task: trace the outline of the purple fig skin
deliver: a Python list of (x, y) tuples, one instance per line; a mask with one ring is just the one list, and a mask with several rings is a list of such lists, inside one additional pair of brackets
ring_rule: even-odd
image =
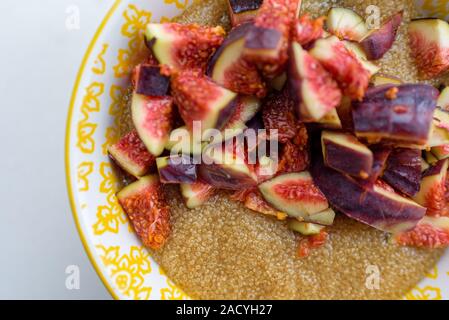
[(249, 49), (259, 49), (264, 50), (275, 49), (279, 46), (282, 36), (280, 32), (274, 29), (263, 28), (259, 27), (253, 26), (246, 35), (245, 47)]
[(445, 159), (438, 161), (436, 164), (430, 167), (422, 174), (422, 178), (435, 175), (439, 175), (441, 173), (443, 165), (444, 165), (445, 161)]
[(189, 156), (183, 155), (172, 156), (174, 155), (168, 157), (162, 158), (166, 162), (165, 166), (159, 166), (159, 158), (158, 161), (158, 168), (159, 176), (161, 183), (168, 184), (173, 184), (186, 183), (190, 184), (197, 181), (197, 165), (193, 164), (193, 160)]
[(360, 43), (365, 52), (367, 56), (368, 60), (377, 60), (382, 58), (386, 52), (390, 50), (396, 38), (397, 32), (400, 25), (402, 21), (403, 11), (400, 11), (392, 16), (382, 25), (380, 29), (374, 31), (361, 41)]
[(230, 6), (232, 10), (235, 14), (238, 14), (243, 12), (256, 10), (260, 8), (263, 2), (263, 0), (228, 0)]
[(170, 81), (169, 77), (165, 76), (160, 73), (160, 67), (156, 66), (144, 65), (139, 66), (139, 71), (135, 86), (136, 93), (148, 96), (154, 96), (159, 97), (168, 95)]
[(216, 188), (230, 190), (237, 190), (254, 187), (257, 182), (250, 177), (241, 173), (233, 172), (224, 168), (218, 164), (201, 164), (199, 167), (199, 177), (204, 181), (212, 186)]
[[(352, 115), (354, 124), (354, 128), (357, 136), (377, 141), (383, 139), (398, 141), (414, 144), (424, 145), (427, 141), (438, 96), (438, 90), (432, 86), (420, 84), (405, 84), (403, 85), (385, 85), (369, 88), (363, 100), (361, 101), (353, 101), (352, 106)], [(397, 88), (397, 93), (395, 93), (395, 98), (388, 98), (388, 91)]]
[(409, 203), (391, 199), (377, 192), (373, 189), (367, 189), (361, 185), (354, 179), (347, 175), (342, 174), (324, 165), (322, 158), (316, 160), (312, 163), (311, 172), (315, 183), (326, 197), (331, 205), (336, 209), (349, 217), (383, 231), (395, 233), (409, 230), (415, 227), (421, 218), (422, 219), (426, 212), (426, 208), (412, 205)]
[(339, 171), (350, 175), (356, 177), (360, 177), (362, 172), (369, 175), (371, 173), (373, 158), (365, 154), (356, 151), (351, 148), (336, 144), (330, 141), (326, 140), (323, 142), (324, 146), (326, 155), (325, 161), (326, 165)]
[(371, 188), (378, 178), (382, 175), (384, 170), (386, 166), (387, 159), (391, 152), (391, 148), (386, 146), (378, 145), (374, 145), (370, 147), (370, 148), (373, 153), (373, 163), (370, 176), (366, 179), (358, 179), (359, 183), (366, 187)]
[(411, 197), (415, 195), (419, 192), (421, 179), (421, 151), (417, 149), (401, 148), (397, 148), (392, 151), (388, 159), (386, 168), (382, 176), (383, 180), (397, 190)]
[(227, 106), (220, 111), (217, 121), (216, 126), (216, 128), (220, 130), (224, 128), (233, 114), (237, 106), (238, 101), (237, 99), (233, 99)]

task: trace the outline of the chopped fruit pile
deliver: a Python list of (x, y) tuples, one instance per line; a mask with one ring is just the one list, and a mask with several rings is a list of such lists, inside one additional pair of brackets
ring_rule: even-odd
[[(394, 77), (379, 73), (380, 68), (370, 60), (379, 60), (392, 47), (402, 20), (402, 11), (392, 15), (376, 30), (369, 30), (362, 17), (347, 8), (333, 8), (326, 17), (312, 19), (307, 13), (299, 15), (301, 0), (227, 0), (233, 28), (227, 35), (222, 28), (172, 23), (148, 24), (145, 39), (154, 59), (142, 62), (132, 73), (132, 119), (135, 128), (109, 149), (110, 156), (125, 173), (137, 179), (118, 193), (118, 199), (144, 244), (153, 249), (160, 248), (170, 235), (170, 210), (164, 194), (166, 184), (178, 184), (187, 208), (194, 209), (206, 203), (219, 189), (228, 190), (231, 200), (241, 202), (246, 208), (286, 222), (286, 227), (300, 235), (298, 254), (302, 257), (325, 243), (336, 214), (342, 214), (393, 235), (390, 239), (401, 245), (435, 248), (449, 246), (449, 88), (440, 92), (432, 86), (423, 84), (407, 84)], [(409, 27), (413, 51), (423, 76), (431, 77), (449, 70), (449, 26), (439, 19), (413, 21)]]

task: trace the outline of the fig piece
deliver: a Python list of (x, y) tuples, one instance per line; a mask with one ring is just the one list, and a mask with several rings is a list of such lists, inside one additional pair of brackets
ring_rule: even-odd
[(368, 86), (370, 74), (364, 67), (354, 53), (347, 49), (343, 42), (333, 35), (331, 37), (317, 40), (311, 50), (309, 51), (311, 55), (317, 59), (322, 65), (333, 77), (337, 82), (345, 95), (349, 96), (352, 100), (361, 100), (363, 97)]
[(194, 121), (201, 121), (201, 132), (203, 133), (208, 129), (221, 129), (227, 122), (234, 111), (236, 104), (236, 94), (233, 92), (218, 85), (205, 76), (190, 70), (185, 70), (172, 77), (172, 95), (175, 102), (178, 107), (181, 116), (189, 130), (192, 131)]
[(183, 155), (170, 155), (172, 156), (160, 157), (156, 159), (156, 160), (160, 181), (165, 184), (194, 183), (197, 179), (197, 166), (189, 156)]
[(141, 177), (147, 173), (155, 163), (155, 157), (149, 153), (144, 144), (137, 134), (137, 131), (133, 130), (124, 136), (115, 144), (109, 147), (108, 150), (110, 157), (124, 170), (128, 173), (137, 178)]
[(263, 0), (227, 0), (229, 14), (231, 21), (232, 26), (234, 27), (247, 22), (254, 20), (255, 17), (263, 2)]
[(157, 157), (162, 153), (169, 138), (173, 123), (173, 101), (171, 97), (164, 97), (160, 98), (156, 97), (149, 97), (135, 93), (133, 93), (131, 107), (133, 123), (141, 139), (150, 153)]
[(413, 197), (414, 201), (415, 201), (423, 206), (427, 207), (427, 215), (434, 216), (446, 215), (446, 210), (447, 212), (445, 195), (446, 189), (446, 181), (449, 159), (445, 159), (437, 162), (423, 173), (419, 192)]
[(368, 60), (376, 60), (380, 59), (384, 56), (386, 52), (390, 50), (396, 38), (397, 33), (398, 29), (402, 22), (403, 12), (402, 10), (388, 18), (388, 20), (378, 29), (371, 30), (359, 41), (364, 50), (367, 56)]
[(144, 64), (140, 64), (135, 68), (133, 78), (133, 82), (135, 89), (135, 93), (148, 96), (162, 97), (168, 95), (168, 91), (170, 82), (170, 78), (162, 74), (161, 73), (161, 68), (158, 66)]
[(253, 25), (248, 23), (237, 26), (233, 29), (209, 62), (207, 73), (216, 83), (232, 91), (247, 95), (255, 95), (259, 97), (264, 97), (267, 92), (266, 85), (261, 76), (255, 64), (243, 58), (243, 52), (245, 41), (245, 36)]
[(242, 146), (231, 146), (228, 144), (219, 144), (215, 145), (210, 145), (205, 148), (202, 157), (203, 161), (199, 167), (199, 177), (204, 181), (216, 188), (222, 189), (235, 190), (243, 189), (251, 187), (257, 184), (257, 177), (252, 166), (248, 165)]
[(191, 184), (183, 183), (180, 184), (181, 193), (187, 208), (192, 209), (202, 206), (205, 203), (214, 195), (215, 189), (210, 185), (201, 181), (197, 181)]
[(431, 131), (428, 143), (426, 145), (428, 148), (446, 145), (449, 144), (449, 111), (444, 110), (438, 106), (434, 111), (433, 118), (432, 126), (431, 127)]
[(285, 71), (278, 76), (271, 80), (270, 83), (271, 88), (272, 88), (278, 91), (282, 91), (285, 86), (285, 85), (287, 82), (287, 74)]
[(269, 94), (267, 98), (266, 98), (262, 107), (262, 114), (264, 126), (267, 131), (276, 130), (278, 131), (277, 137), (280, 142), (284, 143), (293, 138), (294, 138), (297, 132), (297, 120), (295, 112), (295, 104), (287, 87), (281, 92), (273, 92)]
[(312, 19), (308, 14), (305, 14), (299, 18), (295, 20), (293, 27), (292, 33), (291, 40), (298, 43), (304, 47), (310, 46), (314, 41), (322, 37), (324, 33), (323, 26), (326, 17), (321, 17), (316, 19)]
[(307, 120), (318, 121), (340, 104), (342, 94), (336, 83), (328, 72), (322, 67), (320, 63), (299, 45), (295, 41), (291, 46), (289, 73), (289, 80), (291, 91), (293, 98), (296, 102), (298, 112), (303, 120)]
[(374, 184), (383, 173), (386, 167), (387, 160), (391, 152), (391, 148), (386, 146), (380, 145), (373, 145), (369, 147), (373, 154), (373, 163), (369, 177), (365, 179), (358, 179), (357, 181), (362, 185), (369, 188), (372, 188)]
[(326, 21), (326, 26), (328, 31), (334, 35), (341, 39), (356, 41), (359, 41), (368, 33), (368, 29), (364, 20), (364, 19), (355, 12), (349, 9), (337, 7), (329, 9), (328, 15)]
[(369, 74), (370, 76), (371, 77), (379, 72), (380, 68), (380, 67), (371, 61), (368, 60), (367, 56), (361, 47), (360, 44), (354, 42), (348, 41), (342, 41), (346, 48), (353, 53), (356, 58), (357, 58), (359, 62)]
[(431, 148), (431, 152), (438, 160), (442, 160), (448, 158), (449, 158), (449, 144), (447, 144), (443, 145), (434, 147)]
[(320, 232), (326, 227), (321, 225), (308, 222), (302, 222), (295, 219), (290, 219), (288, 222), (288, 228), (292, 230), (301, 234), (305, 236), (316, 235), (320, 233)]
[(250, 121), (250, 120), (254, 118), (261, 108), (261, 101), (255, 97), (251, 96), (239, 96), (237, 100), (237, 105), (233, 113), (228, 121), (224, 127), (224, 129), (246, 129), (246, 123)]
[(318, 158), (312, 162), (311, 171), (314, 181), (318, 187), (326, 197), (333, 208), (358, 221), (369, 225), (380, 230), (387, 232), (398, 232), (407, 231), (415, 227), (419, 220), (425, 215), (426, 209), (414, 202), (397, 194), (389, 188), (377, 183), (371, 188), (367, 188), (358, 183), (358, 181), (351, 177), (325, 166), (322, 159)]
[(265, 77), (271, 79), (280, 74), (283, 70), (288, 58), (287, 54), (289, 42), (290, 27), (294, 20), (298, 15), (299, 9), (301, 4), (301, 0), (265, 0), (262, 5), (254, 21), (254, 25), (246, 35), (245, 41), (244, 56), (247, 60), (257, 64)]
[(279, 210), (286, 213), (291, 217), (303, 219), (308, 219), (310, 215), (323, 211), (329, 207), (327, 200), (321, 192), (315, 185), (309, 172), (305, 171), (300, 173), (289, 173), (280, 175), (259, 185), (258, 187), (265, 200)]
[(170, 233), (170, 215), (168, 206), (157, 175), (150, 175), (144, 177), (121, 190), (117, 195), (118, 201), (129, 218), (137, 234), (140, 238), (144, 245), (152, 249), (158, 249), (162, 247)]
[(145, 35), (147, 45), (151, 50), (155, 57), (161, 65), (166, 65), (175, 70), (188, 69), (196, 69), (205, 70), (209, 59), (218, 48), (224, 40), (225, 32), (222, 27), (208, 27), (195, 24), (163, 23), (164, 24), (151, 23), (147, 25)]
[(449, 217), (429, 217), (425, 216), (414, 229), (407, 232), (395, 234), (392, 239), (393, 243), (397, 243), (399, 245), (430, 249), (445, 248), (449, 246)]
[(443, 20), (437, 19), (421, 19), (410, 22), (408, 29), (411, 50), (421, 76), (426, 79), (430, 79), (449, 71), (449, 24)]
[(331, 129), (342, 129), (342, 123), (340, 119), (338, 114), (337, 109), (332, 109), (332, 110), (324, 115), (321, 119), (316, 122), (321, 127)]
[(331, 208), (326, 209), (326, 210), (310, 215), (308, 219), (307, 220), (312, 223), (324, 226), (332, 226), (336, 215), (333, 209)]
[(429, 151), (425, 151), (425, 159), (428, 164), (432, 165), (436, 164), (439, 161), (437, 157), (430, 152)]
[(407, 84), (398, 86), (388, 85), (369, 88), (362, 102), (354, 101), (352, 104), (352, 113), (355, 132), (357, 137), (364, 138), (372, 142), (377, 142), (381, 140), (400, 141), (408, 144), (425, 145), (429, 137), (430, 130), (438, 92), (434, 87), (428, 85), (416, 84)]
[(371, 83), (375, 86), (379, 86), (388, 84), (399, 85), (403, 84), (403, 81), (400, 79), (396, 77), (388, 75), (382, 74), (375, 74), (371, 79)]
[(388, 158), (385, 170), (383, 171), (382, 179), (395, 189), (406, 195), (412, 197), (417, 194), (420, 188), (421, 176), (421, 170), (422, 166), (421, 161), (421, 151), (417, 149), (403, 148), (397, 148), (392, 150)]
[(307, 169), (310, 163), (310, 159), (309, 152), (307, 146), (298, 146), (288, 140), (283, 147), (282, 150), (281, 156), (279, 160), (277, 173), (301, 172)]
[(245, 207), (255, 212), (270, 216), (274, 216), (279, 220), (286, 220), (287, 214), (277, 210), (272, 206), (265, 200), (260, 192), (256, 186), (252, 188), (237, 191), (229, 197), (233, 200), (242, 202)]
[(201, 154), (204, 146), (201, 140), (201, 134), (200, 132), (196, 135), (188, 130), (186, 126), (183, 126), (178, 128), (171, 131), (169, 140), (166, 145), (165, 148), (171, 152), (171, 154), (180, 154), (197, 156)]
[(441, 108), (442, 110), (449, 111), (449, 86), (447, 87), (445, 87), (441, 92), (437, 101), (437, 106)]
[(363, 144), (358, 141), (353, 135), (345, 133), (329, 131), (323, 131), (321, 135), (322, 152), (325, 165), (345, 174), (364, 179), (369, 178), (373, 164), (373, 154), (371, 150)]

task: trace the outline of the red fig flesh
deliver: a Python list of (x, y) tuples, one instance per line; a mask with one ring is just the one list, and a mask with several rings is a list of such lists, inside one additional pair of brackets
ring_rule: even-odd
[(393, 235), (393, 242), (394, 242), (400, 245), (432, 249), (441, 248), (445, 248), (449, 246), (449, 217), (429, 217), (425, 216), (413, 230), (406, 232)]
[(322, 37), (324, 33), (323, 26), (325, 17), (321, 17), (317, 19), (311, 19), (309, 15), (305, 14), (295, 21), (292, 32), (292, 40), (298, 43), (302, 46), (308, 46), (318, 39)]
[(180, 186), (182, 196), (183, 196), (187, 208), (192, 209), (199, 207), (209, 200), (213, 195), (215, 189), (210, 185), (201, 181), (198, 181), (191, 184), (182, 183)]

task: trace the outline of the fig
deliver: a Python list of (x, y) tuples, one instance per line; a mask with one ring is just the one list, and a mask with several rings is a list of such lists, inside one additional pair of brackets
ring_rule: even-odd
[(204, 146), (201, 140), (201, 134), (200, 132), (196, 135), (188, 130), (186, 126), (183, 126), (178, 128), (171, 131), (169, 140), (166, 145), (165, 148), (171, 152), (171, 154), (181, 154), (197, 156), (201, 154)]
[(339, 38), (343, 40), (343, 39), (355, 41), (359, 41), (368, 33), (368, 29), (364, 20), (364, 19), (355, 12), (349, 9), (336, 7), (330, 9), (326, 21), (326, 26), (328, 31)]
[(259, 97), (264, 97), (267, 92), (266, 86), (260, 75), (256, 65), (248, 60), (243, 58), (243, 52), (245, 41), (245, 37), (247, 33), (253, 25), (250, 23), (245, 23), (233, 29), (209, 62), (207, 73), (215, 82), (232, 91), (247, 95), (255, 95)]
[(402, 22), (403, 11), (401, 11), (388, 18), (388, 20), (378, 29), (374, 29), (367, 33), (360, 41), (360, 43), (364, 50), (369, 60), (377, 60), (382, 58), (388, 50), (390, 50), (396, 38), (397, 33), (398, 29)]
[(140, 238), (144, 245), (152, 249), (158, 249), (162, 247), (170, 233), (170, 217), (169, 208), (164, 195), (157, 175), (150, 175), (144, 177), (121, 190), (117, 195), (118, 202), (122, 207), (124, 211), (128, 216), (137, 234)]
[(322, 152), (325, 165), (345, 174), (364, 179), (369, 178), (373, 164), (373, 152), (367, 147), (356, 139), (353, 135), (345, 133), (329, 131), (323, 131), (321, 135)]
[(391, 152), (391, 148), (381, 145), (373, 145), (369, 147), (373, 154), (373, 163), (369, 177), (365, 179), (358, 179), (358, 182), (362, 185), (371, 188), (378, 179), (383, 173), (386, 167), (387, 160)]
[(434, 111), (433, 118), (429, 140), (425, 147), (431, 148), (432, 147), (443, 146), (449, 143), (449, 111), (444, 110), (438, 106)]
[(162, 153), (169, 138), (173, 123), (173, 101), (171, 97), (164, 97), (160, 98), (156, 97), (149, 97), (135, 93), (133, 93), (131, 107), (133, 123), (139, 136), (142, 140), (149, 152), (156, 157)]
[(123, 170), (135, 177), (138, 178), (146, 174), (155, 163), (155, 157), (149, 153), (142, 141), (135, 130), (133, 130), (124, 136), (115, 144), (109, 147), (108, 150), (110, 156)]
[(281, 74), (270, 81), (270, 86), (274, 89), (278, 91), (282, 91), (287, 81), (287, 73), (285, 72), (281, 73)]
[(380, 74), (376, 74), (378, 75), (374, 75), (371, 79), (371, 83), (375, 86), (379, 86), (388, 84), (399, 85), (403, 84), (403, 81), (400, 79), (396, 77), (388, 75)]
[(324, 226), (331, 226), (333, 223), (336, 215), (333, 209), (331, 208), (326, 209), (326, 210), (310, 215), (307, 220), (312, 223)]
[(325, 166), (322, 157), (318, 157), (312, 161), (311, 173), (316, 184), (326, 197), (333, 208), (353, 219), (354, 219), (378, 229), (387, 232), (398, 232), (407, 231), (415, 227), (419, 220), (425, 215), (426, 209), (418, 204), (410, 200), (395, 193), (390, 186), (387, 187), (377, 182), (372, 188), (367, 188), (351, 177), (326, 166)]
[(425, 172), (430, 166), (428, 162), (423, 158), (421, 158), (421, 173)]
[(307, 147), (298, 146), (288, 140), (282, 148), (281, 156), (279, 160), (278, 169), (277, 173), (300, 172), (306, 170), (310, 164), (310, 160), (309, 151)]
[(342, 129), (342, 123), (340, 119), (338, 114), (337, 109), (332, 109), (331, 111), (327, 113), (319, 120), (316, 123), (320, 125), (320, 127), (332, 129)]
[(170, 155), (172, 156), (160, 157), (156, 159), (156, 160), (160, 181), (165, 184), (194, 183), (197, 179), (197, 165), (193, 163), (193, 159), (190, 158), (190, 156), (182, 155)]
[(246, 123), (253, 119), (259, 111), (261, 107), (261, 101), (255, 97), (251, 96), (238, 96), (237, 104), (233, 113), (228, 121), (224, 127), (224, 129), (246, 129)]
[(280, 142), (284, 143), (293, 138), (294, 138), (297, 132), (297, 119), (295, 113), (295, 104), (287, 87), (281, 92), (273, 92), (269, 94), (267, 98), (266, 98), (262, 107), (262, 114), (264, 126), (267, 131), (274, 130), (278, 131), (277, 137)]
[(301, 234), (305, 236), (315, 235), (320, 233), (325, 227), (321, 225), (308, 222), (302, 222), (295, 219), (290, 219), (288, 222), (288, 228), (292, 230)]
[(145, 35), (147, 45), (151, 50), (154, 56), (161, 65), (166, 65), (175, 70), (188, 69), (196, 69), (205, 70), (209, 59), (218, 48), (224, 40), (225, 32), (222, 27), (208, 27), (195, 24), (163, 23), (164, 24), (151, 23), (147, 25)]
[(345, 95), (349, 96), (352, 100), (361, 100), (363, 97), (368, 86), (370, 74), (364, 67), (354, 53), (347, 49), (343, 42), (333, 35), (331, 37), (317, 40), (311, 50), (309, 51), (311, 55), (317, 59), (328, 72), (332, 75), (339, 85)]
[(305, 14), (295, 21), (293, 27), (291, 39), (299, 44), (304, 47), (310, 46), (314, 41), (322, 37), (324, 33), (323, 26), (326, 17), (322, 17), (315, 19), (311, 19), (309, 15)]
[(280, 74), (283, 70), (288, 58), (287, 53), (289, 42), (290, 27), (294, 20), (297, 16), (301, 5), (301, 0), (265, 0), (262, 5), (254, 21), (254, 25), (246, 35), (245, 39), (244, 58), (257, 64), (265, 77), (271, 79)]
[(442, 110), (449, 111), (449, 86), (447, 87), (445, 87), (441, 92), (437, 101), (437, 106), (441, 108)]
[(251, 187), (257, 184), (257, 177), (254, 172), (254, 168), (248, 164), (242, 147), (219, 144), (217, 145), (210, 145), (204, 149), (202, 157), (203, 161), (199, 167), (199, 177), (204, 181), (216, 188), (232, 190), (237, 190)]
[(280, 175), (261, 184), (258, 187), (265, 200), (279, 210), (286, 213), (290, 216), (295, 218), (306, 219), (311, 215), (323, 211), (329, 207), (327, 200), (321, 192), (315, 185), (309, 172), (305, 171), (300, 173), (289, 173)]
[(445, 248), (449, 246), (449, 217), (429, 217), (425, 216), (414, 229), (407, 232), (400, 233), (393, 235), (392, 242), (404, 246), (408, 246), (431, 249), (441, 248)]
[(202, 206), (206, 202), (214, 195), (215, 189), (210, 185), (201, 181), (197, 181), (191, 184), (183, 183), (180, 184), (181, 193), (184, 199), (185, 205), (186, 203), (187, 208), (192, 209)]
[(306, 51), (299, 44), (294, 42), (291, 46), (290, 63), (288, 70), (289, 74), (289, 81), (292, 95), (297, 105), (296, 109), (300, 115), (301, 119), (315, 121), (320, 120), (323, 116), (327, 114), (340, 104), (341, 98), (341, 92), (336, 83), (328, 72), (323, 68), (319, 62)]
[(445, 160), (440, 160), (428, 169), (422, 174), (421, 186), (419, 191), (413, 198), (414, 201), (427, 208), (427, 215), (434, 216), (446, 215), (446, 200), (445, 195), (446, 189), (446, 181), (449, 159), (443, 159)]
[(178, 108), (181, 116), (189, 130), (193, 130), (193, 121), (201, 121), (201, 131), (202, 133), (209, 129), (221, 129), (227, 122), (234, 111), (236, 104), (236, 94), (233, 92), (218, 85), (205, 76), (190, 70), (185, 70), (174, 76), (171, 81), (173, 98)]
[(247, 22), (254, 20), (255, 17), (263, 2), (263, 0), (227, 0), (229, 14), (231, 21), (232, 26), (234, 27)]
[(448, 158), (449, 158), (449, 144), (447, 144), (443, 145), (434, 147), (431, 148), (431, 152), (438, 160), (442, 160)]
[[(258, 182), (260, 183), (270, 179), (278, 172), (278, 161), (270, 157), (266, 156), (262, 156), (257, 162), (254, 169)], [(303, 169), (299, 171), (301, 171), (305, 169), (304, 167)]]
[(437, 163), (439, 161), (437, 157), (430, 152), (428, 151), (425, 152), (425, 157), (426, 161), (428, 164), (433, 165)]
[(388, 85), (369, 88), (363, 100), (352, 102), (352, 113), (355, 132), (358, 137), (366, 139), (371, 142), (377, 142), (381, 140), (400, 141), (408, 144), (425, 145), (427, 142), (431, 128), (432, 118), (436, 104), (436, 99), (438, 95), (438, 91), (433, 86), (418, 84), (406, 84), (398, 86)]
[(161, 73), (161, 68), (158, 66), (149, 65), (145, 64), (140, 64), (135, 68), (134, 73), (133, 82), (135, 89), (135, 93), (148, 96), (162, 97), (168, 95), (168, 91), (170, 82), (170, 78), (162, 74)]
[(430, 79), (449, 71), (449, 24), (443, 20), (435, 19), (421, 19), (410, 22), (408, 30), (411, 50), (421, 76), (426, 79)]
[(385, 170), (383, 171), (382, 179), (395, 189), (406, 195), (412, 197), (417, 194), (420, 188), (421, 176), (421, 170), (422, 166), (421, 161), (421, 151), (417, 149), (403, 148), (397, 148), (392, 150), (388, 158)]
[(273, 208), (263, 197), (257, 187), (253, 187), (253, 188), (236, 191), (235, 193), (231, 195), (231, 199), (233, 200), (242, 202), (245, 207), (255, 212), (270, 216), (274, 216), (279, 220), (284, 220), (287, 216), (286, 214)]
[(356, 58), (358, 59), (359, 63), (363, 66), (365, 70), (369, 73), (370, 77), (374, 75), (379, 72), (380, 68), (379, 66), (368, 60), (367, 56), (361, 47), (360, 44), (354, 42), (348, 41), (344, 40), (346, 41), (342, 41), (346, 48), (353, 53)]

